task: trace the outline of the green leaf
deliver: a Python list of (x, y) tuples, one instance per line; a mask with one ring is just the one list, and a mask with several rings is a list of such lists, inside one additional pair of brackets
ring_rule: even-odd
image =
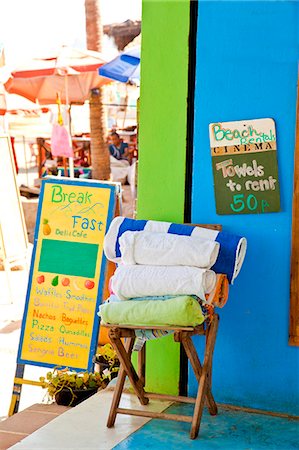
[(56, 287), (57, 286), (59, 282), (59, 278), (58, 275), (54, 277), (51, 282), (52, 286)]
[(76, 382), (76, 387), (79, 388), (81, 388), (84, 383), (83, 384), (83, 379), (81, 378), (77, 378), (75, 384)]

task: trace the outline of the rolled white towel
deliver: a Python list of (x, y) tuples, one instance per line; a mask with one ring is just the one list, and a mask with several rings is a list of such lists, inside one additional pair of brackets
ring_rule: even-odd
[(104, 240), (104, 251), (107, 259), (117, 263), (122, 263), (122, 257), (120, 247), (120, 238), (126, 231), (149, 231), (151, 232), (199, 237), (208, 240), (216, 241), (220, 244), (220, 248), (216, 262), (211, 268), (217, 273), (222, 274), (226, 274), (230, 284), (232, 284), (239, 273), (245, 257), (247, 246), (247, 242), (246, 238), (237, 235), (222, 231), (196, 226), (149, 220), (137, 220), (118, 216), (113, 219)]
[(175, 266), (184, 265), (210, 269), (214, 265), (217, 259), (220, 247), (218, 242), (197, 237), (145, 231), (126, 231), (119, 239), (122, 263), (131, 265), (138, 264), (146, 265)]
[(172, 295), (196, 295), (203, 300), (205, 300), (205, 294), (210, 293), (215, 286), (216, 280), (216, 275), (213, 271), (189, 266), (159, 266), (137, 265), (119, 265), (111, 279), (111, 288), (113, 292), (119, 299), (124, 300), (138, 297)]

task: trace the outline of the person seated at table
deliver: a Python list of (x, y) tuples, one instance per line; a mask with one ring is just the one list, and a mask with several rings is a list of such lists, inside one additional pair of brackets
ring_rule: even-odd
[(112, 144), (109, 145), (109, 149), (110, 155), (117, 159), (118, 160), (127, 160), (128, 162), (129, 156), (129, 151), (128, 144), (123, 142), (120, 138), (119, 134), (117, 132), (113, 132), (110, 136)]

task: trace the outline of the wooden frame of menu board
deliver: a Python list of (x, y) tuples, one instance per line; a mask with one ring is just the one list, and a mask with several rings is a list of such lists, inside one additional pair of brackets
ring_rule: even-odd
[[(10, 414), (17, 411), (21, 388), (28, 381), (22, 380), (26, 364), (53, 368), (57, 366), (64, 367), (77, 371), (85, 370), (90, 371), (93, 367), (93, 357), (97, 347), (99, 328), (98, 307), (101, 302), (105, 279), (106, 261), (103, 251), (104, 236), (114, 215), (116, 204), (116, 197), (120, 190), (119, 183), (111, 183), (92, 180), (81, 180), (66, 178), (51, 177), (43, 179), (38, 209), (33, 252), (17, 360), (17, 368)], [(28, 384), (40, 384), (29, 380)]]
[(292, 245), (291, 268), (290, 299), (289, 337), (289, 345), (295, 346), (299, 346), (299, 85), (298, 83), (297, 100), (296, 133), (295, 150), (294, 177), (293, 207), (292, 224)]

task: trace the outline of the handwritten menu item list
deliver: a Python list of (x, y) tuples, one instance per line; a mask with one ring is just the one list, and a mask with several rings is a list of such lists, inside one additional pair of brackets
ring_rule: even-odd
[(100, 300), (104, 274), (103, 253), (103, 242), (107, 225), (112, 219), (114, 185), (102, 185), (98, 183), (60, 180), (56, 178), (44, 180), (40, 200), (34, 250), (29, 282), (18, 357), (18, 362), (52, 367), (61, 366), (82, 370), (92, 368), (92, 358), (97, 342), (98, 323), (96, 312)]
[(279, 190), (275, 123), (271, 118), (220, 123), (213, 123), (209, 125), (209, 129), (216, 202), (216, 210), (218, 214), (246, 214), (276, 212), (280, 211), (280, 194)]

